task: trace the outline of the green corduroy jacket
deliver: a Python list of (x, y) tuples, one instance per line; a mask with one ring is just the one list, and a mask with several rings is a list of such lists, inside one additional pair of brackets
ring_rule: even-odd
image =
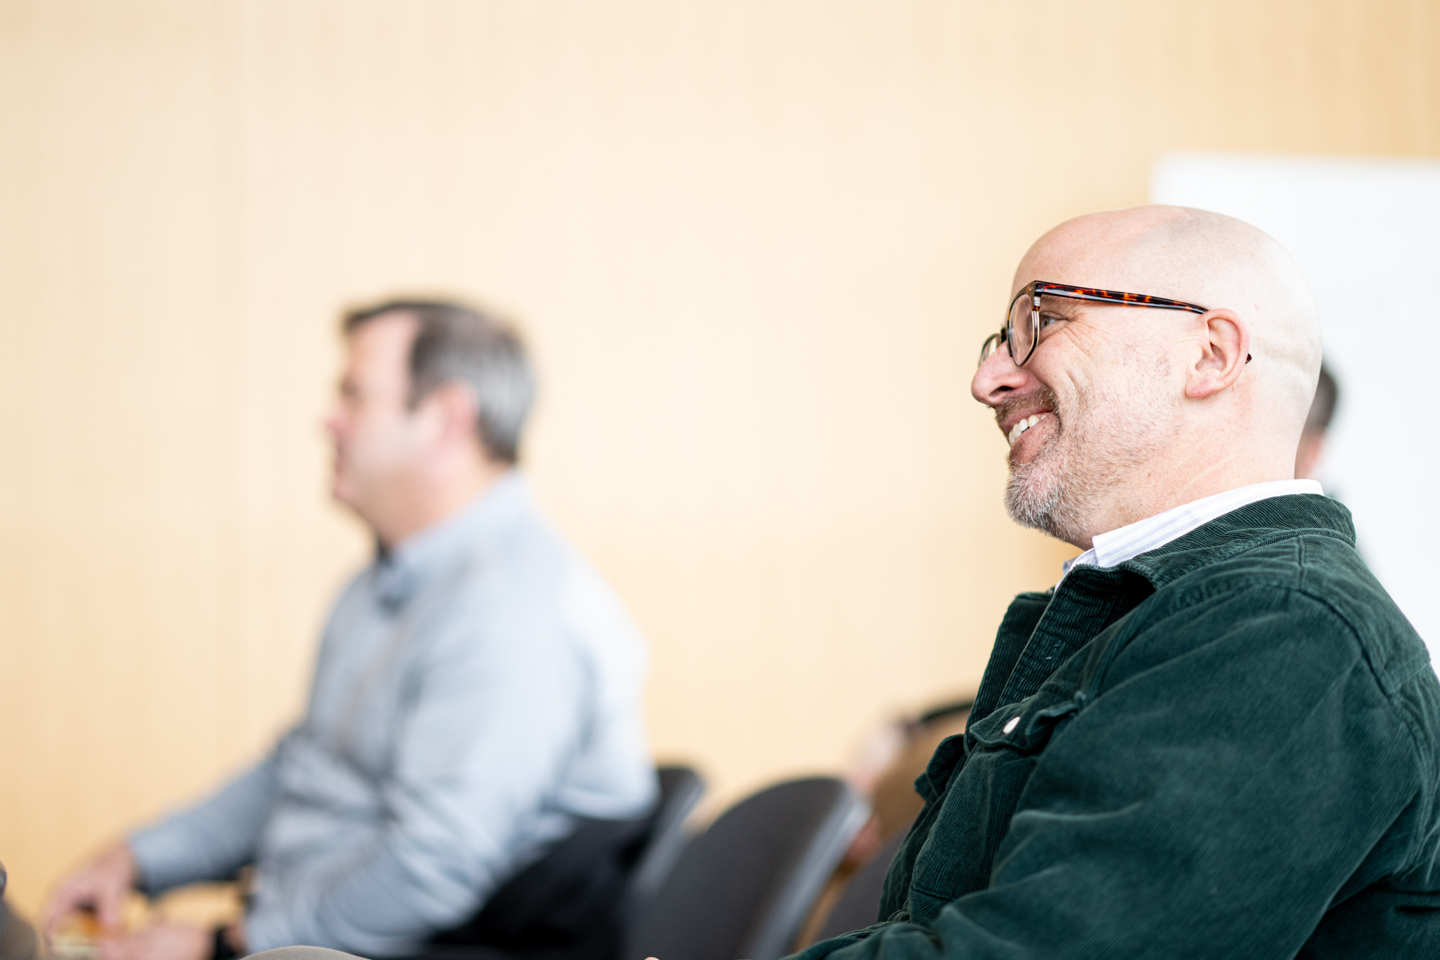
[(1020, 958), (1440, 958), (1440, 772), (1440, 687), (1421, 640), (1357, 555), (1349, 511), (1332, 499), (1308, 495), (1269, 499), (1243, 507), (1115, 568), (1078, 567), (1054, 591), (1017, 596), (1001, 625), (966, 734), (944, 741), (915, 785), (927, 803), (890, 870), (878, 925), (807, 948), (805, 960), (903, 960)]

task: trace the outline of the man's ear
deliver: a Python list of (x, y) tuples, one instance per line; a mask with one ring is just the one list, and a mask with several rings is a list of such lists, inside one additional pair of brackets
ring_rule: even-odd
[(1198, 319), (1203, 325), (1203, 334), (1199, 342), (1201, 349), (1186, 372), (1185, 395), (1191, 399), (1203, 399), (1227, 389), (1237, 381), (1250, 358), (1248, 328), (1243, 319), (1232, 310), (1222, 308), (1209, 311)]
[(447, 440), (465, 439), (477, 440), (478, 403), (473, 387), (461, 380), (448, 380), (433, 389), (422, 402), (432, 406), (438, 423), (440, 435)]

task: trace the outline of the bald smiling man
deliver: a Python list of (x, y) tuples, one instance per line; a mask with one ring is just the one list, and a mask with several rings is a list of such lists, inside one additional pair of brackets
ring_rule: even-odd
[(1311, 481), (1294, 480), (1296, 450), (1317, 379), (1321, 346), (1315, 303), (1293, 261), (1274, 240), (1242, 222), (1195, 209), (1146, 207), (1073, 219), (1040, 238), (1016, 270), (1006, 327), (986, 342), (972, 394), (992, 409), (1009, 446), (1006, 503), (1012, 518), (1080, 548), (1054, 588), (1017, 597), (1003, 619), (966, 734), (943, 742), (916, 786), (927, 803), (890, 871), (877, 925), (809, 948), (805, 960), (1025, 958), (1440, 958), (1440, 815), (1437, 811), (1440, 688), (1422, 642), (1357, 555), (1350, 515)]

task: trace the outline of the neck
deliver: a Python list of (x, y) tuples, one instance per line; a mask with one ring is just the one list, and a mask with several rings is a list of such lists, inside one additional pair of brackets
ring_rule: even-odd
[(1068, 541), (1083, 550), (1093, 547), (1094, 537), (1149, 518), (1186, 504), (1248, 485), (1270, 481), (1294, 479), (1293, 452), (1283, 459), (1254, 450), (1208, 459), (1203, 454), (1216, 448), (1209, 444), (1199, 444), (1191, 448), (1197, 455), (1175, 458), (1160, 456), (1133, 475), (1114, 484), (1110, 495), (1097, 505), (1081, 535)]
[(377, 540), (388, 551), (412, 537), (454, 516), (511, 469), (509, 464), (495, 462), (482, 457), (454, 469), (415, 477), (410, 489), (404, 496), (396, 497), (394, 507), (383, 519), (372, 520), (371, 525)]

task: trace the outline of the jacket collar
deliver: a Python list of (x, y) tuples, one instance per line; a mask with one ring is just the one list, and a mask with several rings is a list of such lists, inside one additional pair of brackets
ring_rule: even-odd
[(1145, 578), (1157, 589), (1203, 567), (1235, 556), (1259, 546), (1305, 534), (1330, 537), (1355, 547), (1355, 532), (1351, 513), (1342, 503), (1329, 497), (1312, 495), (1291, 495), (1257, 501), (1225, 514), (1162, 546), (1125, 562), (1115, 569), (1132, 571)]
[(1194, 571), (1265, 544), (1304, 534), (1333, 537), (1353, 546), (1356, 537), (1348, 509), (1331, 498), (1311, 494), (1278, 497), (1258, 501), (1221, 516), (1164, 545), (1114, 567), (1076, 566), (1058, 586), (1043, 594), (1022, 594), (1013, 602), (1002, 623), (972, 713), (972, 723), (1003, 703), (1018, 701), (1033, 694), (1053, 671), (1088, 641), (1162, 587)]

